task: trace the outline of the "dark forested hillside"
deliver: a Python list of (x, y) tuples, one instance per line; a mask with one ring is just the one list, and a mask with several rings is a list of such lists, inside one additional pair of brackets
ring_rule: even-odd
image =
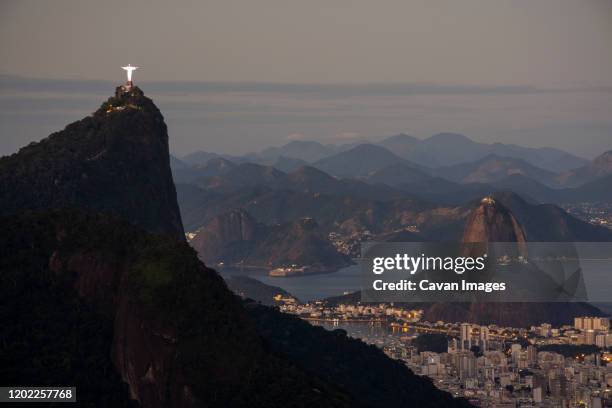
[(190, 242), (204, 262), (213, 265), (222, 262), (226, 265), (244, 265), (253, 267), (270, 268), (294, 265), (317, 267), (318, 270), (332, 271), (350, 264), (349, 258), (337, 252), (325, 235), (323, 229), (312, 219), (308, 218), (302, 219), (289, 223), (270, 226), (259, 223), (245, 211), (240, 209), (235, 209), (219, 215), (195, 232), (195, 236)]
[(0, 158), (0, 214), (9, 214), (26, 209), (79, 208), (111, 213), (153, 232), (169, 234), (182, 239), (183, 229), (169, 163), (167, 128), (162, 115), (153, 102), (136, 87), (127, 92), (118, 87), (115, 96), (110, 98), (92, 115), (68, 125), (64, 130), (55, 133), (37, 143), (32, 143), (13, 155)]
[(32, 384), (59, 385), (74, 384), (78, 386), (79, 400), (85, 403), (128, 405), (129, 394), (146, 407), (190, 406), (276, 406), (281, 402), (299, 401), (298, 406), (349, 406), (351, 398), (344, 391), (300, 370), (296, 365), (267, 351), (238, 298), (229, 291), (219, 276), (199, 262), (194, 252), (186, 243), (147, 234), (124, 223), (106, 216), (92, 216), (77, 212), (53, 212), (0, 219), (0, 246), (2, 250), (0, 295), (3, 300), (2, 306), (1, 381), (7, 384)]
[[(424, 400), (431, 406), (465, 406), (464, 402), (456, 400), (376, 350), (357, 341), (336, 343), (333, 349), (317, 347), (318, 342), (333, 344), (334, 335), (295, 319), (289, 320), (269, 308), (267, 322), (282, 332), (290, 333), (296, 320), (300, 325), (300, 337), (279, 347), (265, 338), (267, 334), (214, 270), (207, 268), (185, 241), (170, 172), (166, 128), (157, 107), (136, 88), (121, 88), (94, 114), (9, 157), (0, 159), (0, 200), (0, 278), (0, 383), (20, 385), (76, 385), (79, 404), (87, 406), (198, 407), (340, 407), (419, 405)], [(364, 370), (349, 372), (355, 377), (349, 381), (309, 365), (301, 358), (304, 344), (313, 344), (313, 357), (341, 370), (348, 359)], [(366, 379), (385, 378), (401, 390), (379, 401), (359, 399), (363, 393), (379, 396), (378, 383)], [(294, 228), (310, 229), (309, 222)]]
[(402, 362), (389, 359), (375, 346), (366, 344), (359, 340), (348, 337), (343, 330), (328, 331), (320, 327), (313, 327), (308, 323), (296, 317), (280, 313), (272, 309), (252, 303), (248, 306), (249, 313), (253, 318), (261, 335), (271, 349), (288, 356), (306, 370), (330, 382), (340, 384), (366, 406), (383, 407), (470, 407), (466, 400), (453, 399), (450, 394), (437, 392), (430, 379), (414, 375)]

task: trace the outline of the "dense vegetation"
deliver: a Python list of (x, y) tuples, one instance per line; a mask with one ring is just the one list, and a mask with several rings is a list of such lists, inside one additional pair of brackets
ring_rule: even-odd
[(600, 348), (596, 346), (592, 345), (569, 345), (552, 344), (548, 345), (544, 345), (537, 347), (539, 352), (545, 351), (557, 353), (562, 355), (565, 357), (569, 357), (574, 358), (583, 354), (588, 355), (598, 353), (600, 352)]
[(196, 232), (196, 236), (190, 243), (198, 252), (201, 259), (209, 265), (214, 265), (222, 261), (226, 266), (246, 266), (262, 268), (273, 268), (293, 265), (306, 266), (315, 266), (329, 270), (333, 270), (350, 264), (350, 259), (337, 251), (324, 234), (322, 228), (312, 219), (308, 218), (289, 223), (269, 226), (258, 222), (244, 210), (233, 209), (216, 217)]
[[(279, 406), (295, 400), (298, 406), (348, 406), (350, 398), (338, 388), (303, 372), (285, 359), (268, 354), (240, 302), (226, 287), (222, 279), (213, 271), (204, 267), (188, 244), (161, 236), (150, 235), (112, 218), (70, 211), (26, 215), (0, 220), (1, 271), (0, 294), (3, 300), (0, 315), (6, 323), (1, 326), (1, 353), (0, 382), (6, 384), (77, 385), (79, 401), (98, 406), (129, 406), (127, 386), (122, 383), (111, 360), (111, 348), (123, 346), (112, 342), (122, 335), (112, 323), (121, 317), (113, 301), (127, 293), (131, 303), (141, 308), (142, 324), (146, 327), (153, 320), (160, 328), (176, 333), (175, 365), (169, 375), (167, 405), (176, 405), (171, 389), (177, 382), (187, 381), (194, 391), (196, 399), (211, 406)], [(80, 299), (73, 288), (92, 276), (75, 276), (76, 272), (68, 267), (76, 254), (85, 254), (97, 263), (103, 262), (125, 271), (127, 276), (117, 275), (108, 292), (97, 298)], [(137, 344), (130, 344), (132, 354), (139, 352)], [(61, 264), (62, 268), (50, 268), (50, 263)], [(143, 353), (151, 345), (143, 344)]]
[[(110, 360), (113, 328), (113, 322), (110, 316), (97, 312), (89, 305), (75, 296), (74, 292), (66, 283), (66, 276), (58, 276), (48, 269), (49, 257), (43, 247), (53, 240), (50, 231), (33, 224), (2, 220), (0, 236), (0, 300), (0, 378), (2, 384), (20, 386), (77, 386), (77, 400), (84, 406), (101, 406), (128, 407), (137, 405), (128, 398), (128, 387), (121, 379)], [(24, 226), (37, 236), (37, 240), (23, 239)]]
[(391, 360), (377, 347), (346, 336), (346, 332), (342, 330), (330, 332), (320, 327), (313, 327), (308, 323), (294, 316), (283, 314), (275, 310), (252, 302), (248, 308), (260, 334), (273, 351), (287, 356), (304, 370), (332, 383), (339, 384), (364, 405), (375, 407), (396, 407), (400, 406), (419, 407), (465, 407), (470, 406), (465, 400), (453, 399), (450, 394), (438, 390), (428, 378), (416, 376), (400, 361)]
[(443, 334), (431, 333), (426, 333), (420, 335), (413, 340), (412, 339), (412, 344), (416, 347), (418, 352), (422, 352), (427, 351), (439, 353), (448, 352), (448, 343), (449, 337)]
[(248, 298), (259, 302), (264, 305), (273, 306), (277, 305), (279, 302), (275, 301), (274, 297), (279, 294), (286, 297), (295, 297), (291, 294), (280, 287), (265, 284), (258, 280), (250, 277), (237, 275), (238, 276), (225, 277), (225, 281), (229, 288), (235, 293), (244, 298)]
[(167, 129), (160, 111), (137, 87), (128, 94), (120, 91), (106, 102), (92, 115), (70, 124), (64, 129), (36, 143), (32, 143), (13, 155), (0, 158), (0, 215), (12, 214), (27, 209), (77, 208), (114, 214), (149, 231), (183, 237), (183, 228), (176, 198), (176, 194), (169, 165)]
[[(132, 404), (111, 357), (111, 349), (122, 346), (115, 341), (123, 335), (113, 323), (119, 319), (116, 299), (127, 294), (132, 304), (138, 306), (144, 328), (154, 322), (160, 330), (176, 333), (174, 367), (169, 375), (167, 404), (173, 405), (172, 382), (187, 379), (198, 400), (211, 406), (370, 406), (375, 407), (409, 405), (422, 407), (463, 406), (468, 404), (438, 390), (429, 380), (415, 375), (401, 363), (389, 359), (377, 348), (347, 337), (345, 333), (327, 331), (267, 307), (250, 305), (247, 312), (237, 297), (230, 292), (217, 274), (200, 263), (193, 250), (184, 242), (145, 233), (111, 217), (101, 215), (93, 216), (74, 211), (56, 211), (0, 219), (1, 270), (0, 295), (5, 299), (0, 316), (10, 324), (2, 326), (2, 362), (0, 382), (10, 384), (32, 384), (32, 378), (39, 384), (75, 384), (79, 389), (79, 401), (92, 405), (125, 406)], [(96, 268), (84, 271), (69, 267), (78, 255), (84, 255), (96, 265), (112, 265), (119, 273), (93, 297), (79, 298), (74, 288), (95, 278)], [(150, 344), (131, 344), (132, 351), (145, 353)]]

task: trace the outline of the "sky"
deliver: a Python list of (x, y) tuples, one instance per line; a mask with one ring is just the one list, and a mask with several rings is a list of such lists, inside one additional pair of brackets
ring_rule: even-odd
[(198, 150), (239, 154), (300, 139), (334, 143), (374, 140), (401, 132), (423, 137), (440, 132), (460, 132), (478, 141), (557, 147), (590, 158), (612, 147), (612, 1), (606, 0), (445, 0), (370, 0), (146, 1), (106, 1), (102, 2), (2, 0), (0, 10), (0, 154), (9, 154), (31, 141), (38, 140), (95, 110), (126, 77), (119, 67), (128, 63), (140, 66), (133, 79), (159, 105), (168, 123), (172, 151), (179, 155)]

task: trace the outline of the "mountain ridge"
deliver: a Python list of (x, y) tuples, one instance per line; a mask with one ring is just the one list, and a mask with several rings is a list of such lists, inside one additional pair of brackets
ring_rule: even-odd
[[(259, 316), (246, 309), (241, 301), (228, 290), (221, 277), (198, 260), (195, 251), (184, 241), (174, 186), (171, 177), (166, 128), (161, 114), (155, 115), (153, 102), (134, 87), (126, 98), (110, 98), (93, 116), (68, 126), (66, 130), (9, 158), (0, 160), (0, 180), (10, 182), (2, 198), (8, 200), (4, 216), (0, 216), (0, 296), (14, 308), (0, 308), (4, 324), (0, 329), (3, 380), (10, 384), (29, 384), (33, 377), (40, 379), (37, 385), (78, 384), (81, 404), (106, 404), (110, 406), (133, 406), (132, 399), (144, 407), (261, 406), (382, 407), (382, 403), (436, 407), (465, 407), (469, 404), (435, 388), (430, 380), (416, 376), (409, 369), (359, 341), (342, 338), (270, 308), (257, 310), (265, 315), (265, 322), (253, 320)], [(324, 352), (325, 365), (308, 365), (299, 358), (302, 343), (274, 342), (274, 336), (267, 336), (271, 328), (291, 337), (297, 332), (302, 342), (322, 345), (312, 352)], [(403, 393), (388, 393), (375, 382), (342, 381), (340, 374), (330, 375), (330, 367), (342, 368), (351, 373), (367, 373), (374, 378), (387, 378), (390, 372)], [(365, 403), (357, 398), (362, 392), (373, 397)], [(149, 194), (161, 188), (162, 201)], [(48, 177), (42, 169), (52, 169)], [(104, 179), (109, 174), (122, 177)]]
[(568, 187), (580, 187), (580, 186), (612, 174), (612, 150), (609, 150), (596, 157), (590, 162), (581, 167), (576, 168), (563, 173), (558, 176), (558, 179), (561, 184)]
[[(477, 142), (464, 135), (457, 133), (446, 132), (432, 135), (426, 138), (419, 138), (403, 133), (390, 136), (382, 139), (367, 141), (361, 143), (382, 146), (404, 159), (420, 166), (433, 167), (463, 163), (477, 160), (489, 154), (496, 154), (500, 156), (522, 159), (538, 167), (558, 173), (571, 170), (587, 164), (587, 160), (557, 148), (545, 147), (534, 148), (496, 142), (492, 143), (485, 143)], [(280, 156), (299, 159), (311, 164), (318, 161), (351, 149), (359, 144), (354, 143), (338, 144), (323, 144), (316, 141), (301, 140), (289, 142), (283, 145), (263, 149), (259, 152), (249, 153), (236, 161), (251, 161), (262, 164), (271, 164)]]
[(433, 172), (437, 175), (452, 181), (464, 183), (493, 183), (505, 177), (519, 174), (530, 178), (540, 183), (550, 186), (556, 184), (556, 180), (557, 174), (544, 169), (539, 168), (521, 159), (500, 156), (496, 154), (488, 154), (482, 158), (470, 163), (463, 163), (451, 166), (437, 168)]
[[(507, 302), (497, 303), (475, 302), (465, 303), (439, 303), (424, 305), (425, 309), (424, 314), (426, 319), (433, 321), (437, 320), (471, 322), (482, 324), (496, 324), (517, 327), (521, 327), (546, 322), (558, 325), (571, 323), (574, 317), (582, 315), (605, 315), (598, 308), (586, 303), (533, 303)], [(517, 254), (526, 255), (526, 247), (521, 245), (527, 242), (527, 238), (530, 234), (520, 221), (521, 217), (508, 208), (518, 208), (517, 204), (528, 205), (520, 197), (510, 194), (498, 194), (494, 196), (488, 196), (481, 199), (479, 203), (474, 205), (472, 210), (465, 223), (462, 242), (488, 243), (493, 242), (517, 242)]]
[(0, 191), (0, 214), (10, 214), (26, 209), (81, 208), (112, 213), (152, 232), (169, 234), (179, 239), (184, 239), (181, 215), (176, 200), (176, 192), (169, 166), (167, 126), (161, 113), (149, 98), (136, 86), (127, 92), (121, 87), (117, 87), (114, 97), (109, 98), (90, 116), (67, 125), (64, 130), (54, 133), (37, 143), (32, 143), (10, 156), (0, 158), (0, 184), (4, 186)]
[[(410, 163), (396, 155), (384, 147), (373, 144), (360, 144), (350, 149), (322, 159), (312, 164), (312, 166), (320, 169), (332, 175), (339, 177), (349, 177), (354, 178), (363, 177), (373, 172), (381, 169), (390, 165), (401, 164), (411, 165)], [(415, 164), (411, 167), (418, 167)]]
[(424, 139), (413, 138), (403, 138), (404, 145), (398, 142), (397, 135), (384, 139), (377, 143), (387, 147), (392, 147), (395, 152), (403, 152), (400, 157), (419, 164), (431, 167), (447, 166), (479, 160), (489, 154), (494, 154), (505, 157), (522, 159), (533, 165), (555, 172), (566, 171), (586, 164), (587, 160), (571, 154), (562, 150), (548, 147), (532, 148), (510, 144), (496, 143), (491, 144), (476, 142), (462, 134), (448, 132), (436, 134)]
[(196, 250), (203, 261), (209, 264), (216, 264), (222, 262), (227, 266), (239, 267), (243, 266), (265, 268), (274, 268), (295, 265), (308, 267), (317, 271), (334, 271), (350, 264), (350, 260), (338, 252), (323, 234), (315, 221), (311, 219), (303, 219), (281, 225), (267, 226), (259, 223), (243, 209), (234, 209), (217, 216), (207, 224), (195, 231), (195, 236), (190, 243)]

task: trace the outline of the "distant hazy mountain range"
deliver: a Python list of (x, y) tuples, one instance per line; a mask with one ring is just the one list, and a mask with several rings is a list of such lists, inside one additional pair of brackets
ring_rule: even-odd
[[(556, 149), (542, 149), (524, 148), (512, 145), (475, 143), (463, 136), (454, 134), (440, 134), (424, 140), (405, 135), (392, 136), (378, 144), (368, 144), (333, 146), (311, 142), (295, 141), (281, 147), (271, 148), (241, 157), (233, 157), (201, 152), (191, 154), (182, 159), (172, 158), (171, 163), (175, 181), (182, 184), (186, 183), (217, 192), (255, 187), (336, 195), (345, 195), (382, 201), (406, 197), (418, 198), (432, 203), (458, 205), (496, 191), (512, 191), (531, 201), (543, 203), (571, 203), (583, 201), (607, 201), (612, 199), (612, 151), (605, 153), (589, 162)], [(457, 153), (463, 149), (470, 150), (460, 159)], [(427, 146), (431, 150), (421, 151)]]
[(592, 162), (588, 163), (583, 166), (563, 172), (557, 179), (560, 184), (572, 187), (579, 186), (605, 176), (612, 174), (612, 149), (595, 158)]
[[(294, 263), (324, 264), (332, 270), (343, 264), (342, 257), (325, 240), (330, 232), (359, 240), (366, 234), (378, 241), (419, 241), (460, 240), (466, 233), (466, 228), (484, 196), (493, 196), (502, 208), (507, 208), (521, 228), (522, 239), (529, 241), (612, 241), (612, 230), (584, 222), (572, 216), (555, 204), (585, 201), (612, 201), (611, 154), (605, 153), (591, 162), (572, 159), (579, 167), (559, 172), (537, 166), (528, 160), (538, 154), (549, 158), (555, 155), (561, 160), (570, 157), (555, 150), (526, 149), (495, 145), (499, 149), (526, 154), (521, 157), (511, 157), (489, 152), (471, 161), (439, 166), (425, 165), (406, 159), (406, 150), (373, 144), (328, 147), (314, 142), (292, 142), (284, 147), (264, 150), (265, 155), (253, 154), (239, 158), (207, 154), (199, 156), (207, 160), (193, 164), (173, 160), (178, 199), (186, 230), (197, 233), (192, 243), (206, 262), (234, 264), (240, 262), (269, 267)], [(584, 313), (586, 309), (566, 307), (564, 315), (554, 308), (543, 307), (540, 315), (534, 316), (534, 321), (550, 320), (555, 316), (564, 322), (576, 313)], [(458, 139), (460, 145), (467, 143), (463, 137), (447, 134), (416, 143), (430, 143)], [(452, 317), (451, 309), (437, 306), (431, 310), (432, 316)], [(468, 318), (477, 321), (487, 315), (476, 307)], [(403, 136), (387, 139), (397, 143), (414, 138)], [(312, 228), (299, 228), (304, 219), (312, 220)], [(323, 153), (332, 151), (330, 156), (319, 158)], [(301, 157), (288, 158), (290, 153)], [(517, 314), (512, 322), (520, 321)]]
[(612, 231), (601, 227), (596, 227), (574, 218), (555, 205), (542, 203), (550, 201), (540, 199), (553, 194), (579, 200), (583, 190), (595, 190), (594, 194), (604, 196), (610, 192), (598, 184), (609, 185), (611, 176), (576, 189), (554, 190), (520, 175), (507, 177), (494, 184), (471, 183), (462, 184), (431, 177), (394, 187), (384, 184), (374, 184), (352, 179), (338, 179), (311, 167), (304, 167), (288, 174), (270, 167), (250, 163), (237, 165), (219, 175), (204, 178), (193, 184), (177, 183), (178, 199), (185, 227), (188, 231), (194, 231), (231, 209), (241, 209), (265, 225), (287, 224), (308, 217), (316, 220), (324, 232), (334, 231), (349, 234), (367, 230), (375, 234), (388, 235), (406, 234), (405, 229), (409, 226), (418, 231), (421, 240), (459, 239), (468, 213), (484, 195), (496, 195), (521, 221), (531, 241), (592, 241), (612, 239)]
[[(440, 133), (425, 139), (421, 139), (405, 134), (400, 134), (386, 138), (378, 142), (365, 143), (384, 147), (398, 157), (420, 166), (431, 167), (440, 167), (476, 161), (490, 155), (512, 158), (521, 159), (537, 167), (555, 172), (563, 172), (586, 165), (588, 161), (559, 149), (551, 148), (531, 148), (508, 144), (497, 143), (489, 144), (475, 142), (463, 135), (452, 133)], [(325, 145), (314, 141), (292, 141), (282, 146), (267, 148), (259, 152), (237, 157), (206, 152), (194, 152), (184, 157), (183, 161), (191, 165), (204, 163), (212, 158), (221, 156), (234, 161), (248, 161), (261, 164), (273, 165), (279, 158), (299, 160), (303, 163), (313, 163), (325, 159), (356, 147), (355, 143), (338, 145), (329, 144)]]
[(491, 154), (472, 162), (437, 168), (432, 173), (452, 181), (463, 183), (492, 183), (514, 175), (521, 175), (547, 185), (552, 186), (556, 185), (556, 173), (537, 167), (522, 159), (500, 156), (495, 154)]
[(552, 148), (530, 148), (509, 144), (496, 143), (488, 144), (475, 142), (463, 135), (452, 133), (440, 133), (423, 140), (407, 135), (402, 134), (390, 137), (378, 144), (391, 150), (403, 158), (430, 167), (440, 167), (475, 161), (492, 154), (504, 157), (521, 159), (538, 167), (556, 172), (571, 169), (586, 164), (586, 160), (561, 150)]
[[(335, 146), (301, 141), (239, 157), (220, 156), (208, 153), (189, 155), (183, 161), (171, 160), (185, 229), (197, 233), (192, 243), (208, 262), (257, 261), (270, 265), (307, 259), (314, 263), (339, 265), (342, 258), (324, 241), (329, 232), (360, 241), (364, 236), (379, 241), (456, 241), (468, 239), (556, 242), (563, 241), (612, 241), (612, 230), (580, 220), (564, 211), (558, 204), (584, 202), (612, 202), (612, 151), (604, 153), (590, 162), (559, 150), (525, 148), (513, 145), (476, 143), (461, 135), (442, 134), (423, 140), (405, 135), (397, 135), (377, 143)], [(533, 305), (465, 303), (460, 305), (438, 304), (423, 305), (428, 320), (491, 322), (520, 326), (544, 322), (567, 323), (576, 315), (602, 313), (588, 304), (537, 304), (537, 312), (530, 312)], [(483, 217), (482, 199), (491, 196), (497, 204), (490, 218)], [(314, 220), (316, 227), (306, 229), (297, 227), (303, 219)]]
[(475, 142), (463, 135), (451, 133), (441, 133), (422, 140), (402, 133), (374, 143), (327, 145), (312, 141), (293, 141), (279, 147), (266, 148), (259, 152), (240, 156), (232, 156), (200, 151), (189, 154), (180, 159), (173, 157), (172, 164), (176, 182), (187, 182), (211, 174), (210, 167), (232, 164), (251, 163), (271, 166), (285, 172), (291, 172), (305, 165), (316, 167), (333, 176), (344, 178), (369, 178), (374, 181), (394, 185), (425, 180), (424, 175), (441, 177), (451, 181), (463, 183), (487, 183), (496, 182), (508, 176), (523, 175), (549, 187), (576, 187), (612, 173), (612, 151), (603, 154), (591, 162), (561, 150), (552, 148), (531, 148), (499, 143), (489, 144)]
[(371, 144), (361, 144), (350, 149), (322, 159), (315, 162), (313, 166), (335, 176), (342, 177), (365, 177), (388, 166), (401, 165), (415, 167), (417, 166), (401, 158), (387, 149), (383, 147)]

